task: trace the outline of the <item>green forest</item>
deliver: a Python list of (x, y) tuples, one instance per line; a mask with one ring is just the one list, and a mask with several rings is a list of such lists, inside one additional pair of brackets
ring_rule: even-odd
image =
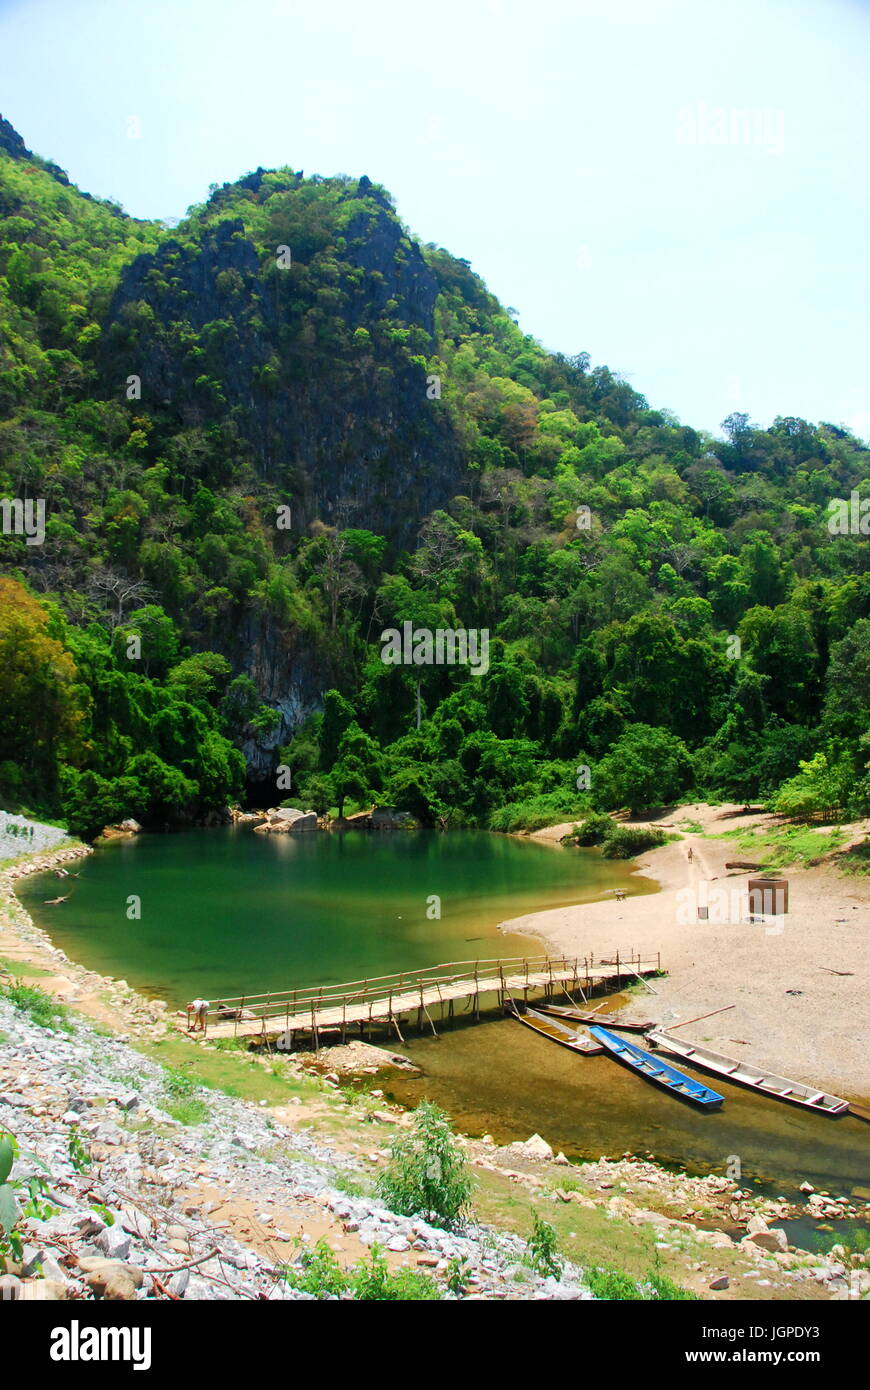
[[(177, 226), (134, 220), (116, 205), (81, 192), (0, 119), (0, 498), (45, 504), (44, 540), (27, 534), (7, 507), (0, 544), (0, 805), (61, 821), (84, 837), (128, 815), (155, 829), (211, 821), (231, 803), (343, 812), (376, 802), (408, 811), (427, 825), (520, 829), (623, 806), (640, 813), (688, 797), (765, 803), (792, 816), (840, 817), (870, 812), (870, 566), (867, 534), (830, 524), (832, 502), (870, 497), (870, 450), (844, 427), (787, 417), (763, 429), (735, 412), (719, 438), (682, 424), (584, 352), (553, 355), (524, 333), (466, 262), (411, 235), (385, 189), (368, 179), (260, 170), (211, 191)], [(488, 631), (489, 667), (385, 664), (380, 634), (408, 621), (417, 628)]]

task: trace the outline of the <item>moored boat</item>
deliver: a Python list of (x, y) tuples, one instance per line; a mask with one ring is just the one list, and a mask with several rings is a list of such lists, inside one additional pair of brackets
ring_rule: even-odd
[(724, 1097), (702, 1083), (696, 1081), (633, 1043), (619, 1037), (600, 1026), (590, 1026), (589, 1031), (594, 1038), (601, 1043), (609, 1054), (640, 1076), (683, 1100), (687, 1100), (707, 1110), (715, 1109), (722, 1104)]
[(587, 1025), (607, 1023), (607, 1027), (621, 1031), (645, 1033), (656, 1026), (652, 1020), (643, 1021), (621, 1018), (620, 1014), (605, 1015), (593, 1010), (588, 1012), (564, 1006), (540, 1004), (539, 1011), (549, 1016)]
[(555, 1019), (545, 1017), (534, 1009), (527, 1008), (525, 1014), (515, 1013), (515, 1017), (523, 1024), (541, 1035), (573, 1051), (587, 1056), (599, 1054), (604, 1051), (603, 1045), (595, 1042), (586, 1034), (582, 1033)]
[(663, 1030), (652, 1029), (647, 1035), (648, 1040), (656, 1046), (702, 1070), (771, 1097), (830, 1115), (844, 1114), (849, 1108), (848, 1101), (805, 1084), (779, 1076), (741, 1059), (735, 1059), (705, 1047), (674, 1037)]

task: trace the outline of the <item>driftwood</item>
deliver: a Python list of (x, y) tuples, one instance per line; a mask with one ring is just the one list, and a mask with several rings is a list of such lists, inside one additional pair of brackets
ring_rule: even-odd
[(758, 871), (762, 866), (757, 863), (749, 861), (727, 861), (725, 865), (726, 869), (742, 869)]

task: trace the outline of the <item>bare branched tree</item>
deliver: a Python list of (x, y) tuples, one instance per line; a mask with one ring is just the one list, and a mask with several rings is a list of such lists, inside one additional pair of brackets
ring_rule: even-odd
[[(132, 579), (107, 569), (101, 569), (94, 572), (88, 580), (87, 594), (95, 600), (101, 600), (105, 605), (110, 626), (114, 627), (123, 623), (126, 609), (148, 601), (152, 596), (150, 588), (145, 581)], [(110, 601), (115, 605), (114, 609), (109, 607)]]

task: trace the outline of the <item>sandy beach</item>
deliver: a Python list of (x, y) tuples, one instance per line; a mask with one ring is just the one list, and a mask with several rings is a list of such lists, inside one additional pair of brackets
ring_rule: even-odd
[[(706, 881), (712, 905), (717, 891), (745, 890), (750, 872), (725, 869), (726, 861), (753, 858), (730, 841), (707, 838), (729, 829), (772, 824), (772, 818), (762, 813), (742, 814), (742, 807), (692, 805), (673, 810), (658, 825), (678, 830), (682, 819), (702, 825), (705, 834), (689, 834), (637, 858), (637, 872), (659, 882), (659, 893), (578, 905), (525, 915), (500, 924), (502, 930), (541, 936), (554, 951), (600, 957), (636, 949), (647, 955), (659, 951), (669, 978), (652, 980), (652, 992), (643, 991), (643, 1011), (665, 1027), (732, 1004), (734, 1008), (681, 1030), (682, 1036), (736, 1057), (745, 1057), (782, 1074), (865, 1103), (870, 1095), (870, 1054), (866, 1042), (868, 964), (870, 960), (870, 880), (843, 874), (830, 864), (784, 871), (789, 883), (789, 912), (774, 923), (698, 920), (690, 908)], [(571, 828), (570, 823), (535, 832), (532, 838), (557, 842)]]

